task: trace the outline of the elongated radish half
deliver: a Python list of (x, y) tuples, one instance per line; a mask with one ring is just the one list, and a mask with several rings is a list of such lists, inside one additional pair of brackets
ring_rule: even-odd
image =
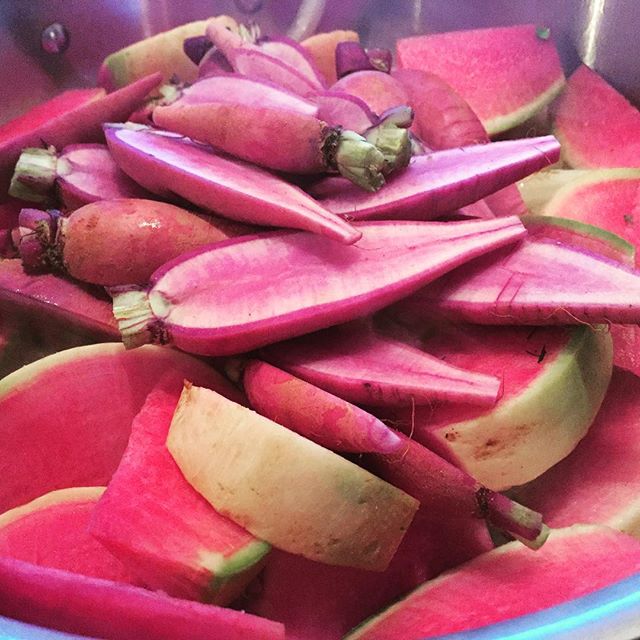
[(278, 548), (326, 563), (382, 571), (388, 566), (418, 507), (418, 501), (343, 458), (211, 390), (186, 385), (170, 426), (167, 446), (188, 481), (222, 513)]
[(108, 145), (117, 163), (130, 177), (150, 191), (161, 196), (176, 194), (206, 209), (232, 219), (259, 225), (293, 227), (326, 235), (341, 242), (352, 243), (361, 238), (361, 232), (320, 205), (298, 188), (275, 175), (251, 165), (215, 153), (210, 149), (175, 134), (161, 134), (147, 128), (133, 129), (116, 125), (106, 125), (105, 130)]
[(392, 638), (411, 640), (440, 637), (446, 634), (467, 631), (553, 606), (594, 591), (630, 576), (640, 569), (640, 544), (633, 538), (605, 527), (589, 525), (579, 525), (552, 532), (546, 545), (535, 554), (514, 543), (504, 545), (426, 583), (400, 601), (369, 620), (346, 636), (345, 640), (388, 640)]
[(418, 348), (373, 328), (369, 322), (355, 321), (267, 347), (262, 350), (265, 358), (297, 376), (352, 402), (372, 406), (398, 406), (430, 403), (437, 399), (492, 406), (498, 398), (501, 388), (501, 380), (492, 375), (478, 374), (455, 366)]
[(0, 614), (50, 628), (110, 640), (130, 640), (134, 638), (152, 638), (159, 640), (211, 640), (212, 635), (227, 640), (285, 640), (283, 624), (231, 609), (173, 598), (160, 593), (107, 580), (85, 577), (66, 571), (41, 567), (9, 558), (0, 558)]
[(122, 459), (104, 494), (97, 503), (86, 525), (90, 533), (123, 562), (145, 587), (177, 597), (226, 604), (237, 598), (262, 566), (262, 562), (270, 547), (219, 513), (187, 483), (164, 444), (183, 384), (174, 379), (171, 383), (161, 380), (148, 395), (142, 408), (133, 421), (131, 435)]
[(344, 322), (377, 310), (406, 295), (473, 257), (517, 240), (523, 236), (524, 228), (517, 217), (475, 222), (443, 223), (381, 222), (360, 224), (363, 239), (353, 246), (338, 245), (311, 234), (288, 232), (270, 232), (233, 239), (178, 258), (155, 272), (146, 291), (138, 288), (115, 293), (114, 312), (119, 321), (124, 341), (129, 347), (148, 342), (170, 343), (189, 352), (207, 355), (230, 355)]
[(504, 382), (504, 393), (495, 406), (489, 409), (479, 409), (466, 405), (445, 404), (419, 407), (396, 416), (396, 425), (493, 490), (501, 490), (533, 480), (568, 455), (585, 435), (603, 400), (611, 374), (612, 350), (610, 334), (602, 328), (598, 332), (586, 327), (539, 327), (532, 331), (529, 327), (483, 327), (477, 326), (449, 327), (443, 325), (431, 328), (425, 337), (424, 348), (455, 365), (501, 376)]
[(10, 191), (15, 195), (29, 201), (42, 202), (50, 198), (54, 187), (64, 208), (74, 210), (90, 202), (114, 198), (144, 198), (150, 195), (118, 168), (105, 145), (101, 144), (78, 144), (65, 147), (59, 154), (54, 149), (28, 148), (23, 151), (16, 166)]
[[(73, 212), (70, 216), (58, 218), (56, 232), (49, 234), (44, 227), (53, 223), (49, 214), (40, 211), (41, 217), (29, 229), (21, 217), (21, 237), (19, 248), (26, 267), (62, 271), (81, 281), (108, 286), (147, 282), (152, 273), (159, 267), (179, 255), (202, 246), (220, 241), (230, 237), (212, 221), (170, 204), (144, 199), (124, 198), (90, 203)], [(123, 254), (130, 257), (122, 261)]]
[(131, 584), (139, 584), (123, 564), (88, 533), (87, 527), (96, 504), (106, 487), (75, 487), (50, 492), (39, 497), (26, 504), (9, 510), (0, 515), (0, 556), (25, 561), (39, 566), (65, 570), (87, 576)]
[(82, 285), (53, 274), (29, 274), (24, 271), (21, 260), (17, 259), (0, 260), (0, 309), (7, 314), (17, 312), (43, 320), (45, 324), (49, 321), (66, 326), (68, 330), (87, 332), (97, 340), (113, 340), (118, 338), (118, 330), (111, 311), (111, 305), (108, 299), (100, 289)]
[(571, 454), (534, 481), (513, 490), (518, 499), (535, 508), (543, 508), (550, 524), (555, 527), (567, 526), (578, 522), (603, 524), (640, 538), (640, 505), (639, 494), (640, 476), (637, 465), (640, 424), (640, 379), (631, 373), (615, 368), (610, 385), (600, 411), (585, 437)]
[(14, 123), (10, 122), (5, 124), (0, 131), (0, 193), (5, 193), (15, 165), (23, 148), (43, 145), (52, 145), (57, 148), (80, 142), (96, 142), (102, 140), (102, 123), (110, 121), (123, 121), (141, 104), (148, 92), (158, 85), (162, 76), (158, 74), (151, 74), (106, 96), (101, 89), (89, 94), (81, 94), (79, 101), (77, 95), (68, 103), (64, 100), (61, 106), (56, 105), (53, 118), (47, 110), (47, 103), (20, 118)]
[(0, 381), (0, 412), (3, 417), (0, 427), (0, 436), (5, 445), (0, 451), (0, 472), (4, 479), (0, 487), (0, 512), (26, 502), (48, 491), (73, 486), (106, 484), (115, 470), (127, 443), (133, 418), (138, 412), (150, 390), (163, 375), (175, 376), (174, 380), (181, 381), (186, 377), (216, 388), (232, 397), (240, 399), (239, 393), (212, 368), (195, 359), (176, 351), (154, 347), (128, 352), (119, 344), (101, 344), (74, 348), (43, 358), (7, 376)]
[(402, 441), (392, 430), (372, 415), (346, 401), (265, 362), (255, 360), (248, 363), (244, 371), (243, 386), (252, 407), (262, 415), (329, 449), (336, 451), (361, 453), (368, 452), (391, 453), (401, 447)]
[(326, 91), (315, 95), (314, 100), (318, 106), (318, 117), (331, 126), (342, 126), (360, 134), (375, 124), (377, 118), (364, 101), (348, 93), (337, 91)]
[(559, 156), (559, 144), (551, 135), (539, 138), (497, 142), (434, 152), (426, 155), (414, 157), (406, 169), (391, 176), (384, 189), (374, 193), (367, 193), (336, 178), (329, 178), (312, 186), (310, 190), (322, 205), (335, 213), (349, 216), (354, 219), (430, 219), (472, 203), (556, 162)]

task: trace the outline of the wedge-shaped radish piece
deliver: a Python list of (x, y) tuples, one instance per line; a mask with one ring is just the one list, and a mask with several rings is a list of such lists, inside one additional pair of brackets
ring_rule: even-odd
[(380, 114), (391, 108), (410, 104), (408, 95), (402, 83), (387, 73), (375, 70), (365, 70), (348, 74), (332, 85), (331, 90), (345, 92), (353, 95), (363, 100), (374, 113)]
[(557, 161), (560, 148), (556, 140), (551, 136), (537, 138), (498, 142), (435, 152), (413, 158), (407, 168), (391, 176), (383, 189), (374, 193), (368, 193), (337, 178), (328, 178), (315, 184), (310, 190), (322, 205), (335, 213), (349, 216), (354, 219), (431, 219), (477, 201)]
[(577, 168), (632, 167), (640, 167), (640, 111), (595, 72), (585, 65), (581, 65), (568, 80), (566, 88), (554, 106), (553, 117), (553, 129), (562, 145), (562, 158), (569, 166)]
[(55, 191), (65, 209), (73, 210), (91, 202), (115, 198), (144, 198), (150, 195), (118, 168), (105, 145), (101, 144), (78, 144), (67, 146), (58, 154), (52, 146), (48, 149), (30, 148), (23, 150), (15, 169), (11, 184), (10, 193), (25, 200), (36, 202), (48, 202)]
[(381, 571), (387, 567), (418, 507), (418, 501), (343, 458), (211, 390), (188, 385), (184, 389), (170, 428), (166, 445), (188, 481), (222, 513), (278, 548), (326, 563)]
[(532, 237), (507, 250), (501, 250), (451, 273), (407, 299), (403, 304), (419, 313), (435, 314), (455, 320), (483, 324), (528, 324), (532, 325), (590, 323), (638, 323), (640, 319), (640, 273), (608, 258), (549, 239)]
[(390, 453), (402, 446), (402, 441), (391, 429), (372, 415), (344, 400), (267, 363), (255, 360), (245, 366), (242, 382), (251, 406), (260, 414), (275, 421), (324, 447), (341, 452), (371, 452)]
[(123, 564), (88, 533), (87, 527), (96, 504), (106, 487), (75, 487), (50, 492), (26, 504), (9, 510), (0, 515), (0, 556), (28, 562), (39, 566), (65, 570), (87, 576), (131, 584), (139, 584)]
[(74, 94), (73, 98), (61, 100), (61, 104), (55, 103), (53, 117), (48, 108), (51, 103), (41, 105), (15, 121), (4, 124), (0, 130), (0, 194), (5, 192), (17, 161), (23, 148), (43, 145), (52, 145), (57, 148), (62, 148), (67, 145), (82, 142), (96, 142), (102, 140), (102, 123), (110, 121), (124, 121), (141, 104), (147, 93), (160, 83), (160, 74), (154, 74), (145, 77), (108, 95), (99, 89), (92, 93)]
[(557, 527), (566, 526), (578, 522), (603, 524), (640, 538), (640, 475), (638, 467), (640, 420), (640, 379), (629, 372), (614, 368), (612, 379), (600, 411), (585, 437), (571, 454), (534, 481), (514, 490), (517, 499), (534, 508), (543, 508), (550, 525)]
[(181, 384), (167, 384), (162, 381), (151, 392), (134, 420), (127, 448), (107, 490), (97, 504), (88, 523), (88, 530), (117, 557), (145, 587), (176, 597), (226, 604), (238, 597), (260, 568), (269, 546), (220, 514), (187, 483), (164, 444), (180, 394)]
[[(25, 268), (60, 271), (84, 282), (109, 286), (131, 283), (145, 283), (156, 269), (170, 260), (190, 250), (229, 238), (222, 225), (178, 207), (165, 203), (141, 198), (124, 198), (94, 202), (84, 206), (65, 217), (59, 216), (59, 212), (46, 212), (24, 208), (20, 216), (20, 235), (19, 248)], [(123, 254), (128, 256), (128, 260), (122, 261)]]
[(526, 120), (553, 100), (564, 87), (565, 79), (557, 50), (548, 30), (529, 24), (416, 36), (398, 40), (396, 44), (398, 67), (424, 70), (441, 77), (464, 98), (479, 117), (490, 136), (504, 131)]
[(194, 143), (178, 135), (159, 133), (147, 128), (133, 129), (116, 125), (106, 125), (105, 132), (108, 145), (119, 167), (137, 182), (153, 193), (163, 196), (178, 195), (197, 205), (231, 219), (258, 225), (292, 227), (326, 235), (341, 242), (352, 243), (360, 238), (361, 232), (317, 203), (301, 190), (275, 175), (249, 164), (214, 153), (211, 149)]
[(316, 64), (313, 58), (306, 48), (291, 38), (282, 37), (267, 39), (258, 43), (259, 50), (264, 53), (273, 57), (289, 65), (303, 75), (310, 82), (317, 87), (322, 89), (327, 87), (326, 81)]
[(603, 400), (611, 375), (612, 351), (610, 334), (603, 329), (594, 331), (588, 327), (541, 327), (532, 331), (529, 327), (481, 327), (477, 326), (449, 327), (444, 325), (433, 328), (433, 335), (425, 337), (424, 348), (455, 365), (501, 376), (504, 381), (503, 395), (493, 408), (482, 409), (460, 404), (445, 404), (419, 407), (396, 416), (396, 425), (493, 490), (502, 490), (534, 479), (568, 455), (585, 435)]
[(178, 258), (157, 270), (152, 277), (148, 289), (130, 288), (114, 292), (114, 309), (125, 343), (130, 347), (149, 342), (169, 343), (189, 352), (205, 355), (230, 355), (337, 324), (371, 313), (410, 293), (471, 258), (523, 237), (524, 229), (518, 217), (475, 222), (444, 223), (422, 222), (378, 222), (361, 224), (358, 228), (364, 236), (356, 245), (346, 246), (333, 243), (313, 234), (286, 232), (269, 232), (232, 239)]
[(630, 576), (640, 569), (640, 544), (634, 538), (604, 527), (583, 524), (552, 532), (546, 545), (535, 554), (515, 543), (510, 543), (480, 556), (424, 584), (405, 598), (366, 622), (347, 636), (348, 640), (415, 640), (439, 637), (446, 634), (467, 631), (553, 606), (587, 594)]
[(40, 567), (22, 561), (0, 557), (0, 614), (26, 622), (76, 634), (110, 640), (130, 640), (134, 638), (152, 638), (156, 640), (211, 640), (212, 636), (229, 640), (285, 640), (284, 628), (282, 624), (232, 609), (178, 599), (145, 589), (101, 579), (81, 576), (67, 571)]
[(492, 406), (497, 400), (501, 390), (501, 380), (495, 376), (475, 373), (467, 369), (459, 368), (418, 348), (374, 329), (369, 322), (356, 321), (267, 347), (262, 351), (265, 358), (305, 380), (349, 401), (370, 406), (398, 406), (430, 403), (437, 399)]
[(355, 31), (335, 30), (330, 32), (318, 33), (302, 41), (301, 44), (307, 51), (313, 59), (316, 65), (329, 85), (333, 84), (337, 80), (336, 71), (336, 48), (338, 43), (346, 41), (359, 42), (359, 36)]
[(0, 380), (0, 437), (4, 445), (0, 451), (0, 472), (4, 479), (0, 487), (0, 511), (25, 503), (48, 491), (73, 486), (106, 484), (115, 470), (126, 446), (133, 420), (149, 392), (163, 375), (175, 376), (174, 380), (192, 379), (237, 399), (241, 397), (235, 388), (213, 369), (200, 361), (173, 350), (150, 347), (127, 353), (121, 344), (100, 344), (75, 348), (49, 356), (20, 369)]
[(318, 107), (318, 117), (331, 126), (341, 126), (361, 134), (375, 124), (377, 117), (362, 100), (348, 93), (337, 91), (325, 91), (313, 97)]

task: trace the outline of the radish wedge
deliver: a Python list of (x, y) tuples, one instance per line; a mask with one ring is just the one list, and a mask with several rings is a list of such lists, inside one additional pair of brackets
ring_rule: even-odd
[(277, 422), (316, 443), (334, 451), (359, 453), (366, 452), (390, 453), (398, 450), (402, 443), (392, 430), (372, 415), (346, 401), (267, 363), (255, 360), (248, 363), (244, 370), (243, 385), (251, 406), (262, 415)]
[(354, 219), (430, 219), (472, 203), (556, 162), (559, 157), (560, 146), (552, 135), (538, 138), (499, 142), (434, 152), (427, 155), (414, 157), (407, 168), (390, 176), (384, 188), (374, 193), (368, 193), (337, 178), (330, 178), (315, 184), (310, 190), (323, 206), (337, 214), (347, 215)]
[[(595, 591), (640, 571), (640, 543), (633, 538), (605, 527), (589, 525), (578, 525), (552, 532), (546, 545), (535, 554), (514, 543), (505, 545), (480, 556), (424, 584), (405, 598), (369, 620), (346, 636), (344, 640), (373, 640), (442, 638), (445, 634), (466, 631), (550, 607)], [(455, 637), (474, 637), (469, 633)]]
[(501, 381), (494, 376), (476, 373), (455, 366), (418, 348), (395, 339), (376, 330), (367, 322), (355, 322), (330, 328), (318, 333), (279, 343), (263, 349), (263, 356), (289, 372), (327, 391), (352, 402), (372, 406), (397, 406), (429, 403), (435, 400), (446, 400), (491, 406), (495, 403), (501, 390)]
[(382, 571), (387, 567), (418, 507), (416, 500), (349, 461), (211, 390), (186, 385), (173, 418), (166, 445), (188, 481), (220, 512), (278, 548), (326, 563)]
[(471, 258), (517, 240), (524, 235), (524, 227), (516, 217), (474, 222), (444, 223), (422, 222), (390, 222), (364, 223), (357, 228), (364, 234), (362, 240), (353, 246), (334, 244), (321, 237), (299, 232), (271, 232), (232, 239), (178, 258), (157, 270), (152, 277), (148, 289), (130, 288), (114, 292), (114, 310), (126, 345), (130, 347), (149, 342), (170, 343), (183, 350), (204, 355), (230, 355), (354, 319), (379, 309), (403, 297)]
[(119, 125), (105, 125), (105, 133), (109, 147), (120, 168), (137, 182), (153, 193), (163, 196), (178, 195), (206, 209), (235, 220), (259, 225), (293, 227), (325, 235), (343, 243), (354, 243), (362, 234), (349, 224), (325, 209), (302, 191), (277, 176), (252, 165), (217, 154), (210, 149), (175, 134), (160, 133), (148, 128), (129, 128)]

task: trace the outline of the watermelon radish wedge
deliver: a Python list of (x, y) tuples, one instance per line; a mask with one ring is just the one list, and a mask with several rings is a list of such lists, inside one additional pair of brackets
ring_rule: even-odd
[(182, 386), (174, 377), (173, 385), (162, 381), (151, 392), (134, 420), (127, 448), (106, 491), (95, 507), (88, 525), (89, 532), (103, 544), (148, 588), (162, 591), (175, 597), (226, 604), (237, 598), (261, 567), (269, 546), (220, 514), (187, 483), (165, 446), (166, 439)]
[(553, 129), (562, 146), (562, 158), (565, 163), (575, 168), (640, 167), (640, 111), (595, 72), (585, 65), (581, 65), (571, 76), (564, 91), (553, 108)]
[(450, 633), (466, 631), (543, 609), (586, 594), (627, 577), (640, 570), (640, 544), (636, 539), (606, 527), (590, 525), (578, 525), (553, 531), (544, 547), (534, 554), (516, 543), (507, 544), (480, 556), (424, 584), (400, 601), (366, 622), (347, 636), (345, 640), (388, 640), (395, 637), (404, 640), (422, 640)]
[(349, 246), (330, 242), (316, 235), (299, 232), (270, 232), (230, 239), (181, 256), (163, 266), (152, 275), (148, 288), (132, 287), (114, 288), (114, 311), (126, 345), (132, 347), (149, 342), (167, 343), (189, 352), (205, 355), (232, 355), (357, 318), (382, 308), (475, 256), (513, 242), (522, 237), (524, 229), (519, 219), (514, 217), (474, 222), (449, 223), (390, 221), (362, 223), (356, 228), (364, 235), (357, 244)]
[(32, 563), (39, 566), (65, 570), (87, 576), (131, 584), (138, 584), (123, 564), (88, 533), (87, 526), (97, 502), (106, 487), (75, 487), (50, 492), (24, 505), (9, 510), (0, 515), (0, 556)]
[[(107, 343), (70, 349), (46, 357), (22, 368), (0, 380), (0, 438), (4, 444), (0, 452), (0, 512), (25, 503), (51, 490), (76, 486), (106, 485), (117, 467), (130, 435), (131, 424), (149, 392), (164, 374), (180, 382), (186, 377), (217, 389), (240, 401), (239, 393), (210, 366), (176, 351), (154, 347), (128, 352), (119, 344)], [(52, 410), (52, 393), (56, 410)]]
[(603, 524), (640, 538), (640, 501), (639, 497), (640, 476), (637, 463), (639, 453), (640, 409), (640, 378), (627, 371), (614, 368), (610, 386), (600, 411), (585, 437), (571, 454), (534, 481), (514, 490), (518, 499), (534, 508), (543, 509), (550, 525), (557, 527), (568, 526), (577, 522)]
[(430, 72), (440, 77), (465, 99), (480, 119), (490, 137), (525, 121), (553, 100), (564, 87), (565, 77), (554, 42), (548, 35), (548, 31), (530, 24), (415, 36), (398, 40), (396, 46), (398, 67), (405, 69), (417, 69)]
[(499, 376), (503, 378), (503, 395), (493, 408), (483, 409), (457, 404), (419, 407), (396, 416), (415, 439), (432, 449), (491, 489), (501, 490), (533, 480), (571, 452), (586, 433), (602, 402), (611, 374), (612, 351), (610, 334), (605, 331), (594, 331), (587, 327), (512, 327), (446, 326), (431, 327), (424, 338), (423, 348), (452, 364)]

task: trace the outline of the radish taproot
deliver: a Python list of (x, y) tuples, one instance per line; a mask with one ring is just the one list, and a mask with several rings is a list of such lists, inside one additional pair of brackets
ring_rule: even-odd
[(150, 393), (133, 421), (127, 447), (106, 491), (98, 501), (87, 524), (88, 531), (127, 566), (142, 586), (178, 597), (221, 604), (227, 604), (237, 598), (262, 566), (270, 547), (219, 513), (187, 483), (168, 451), (165, 444), (182, 386), (174, 377), (172, 381), (161, 380)]
[(384, 188), (374, 193), (367, 193), (344, 180), (333, 177), (326, 178), (310, 187), (310, 191), (322, 205), (331, 211), (355, 219), (431, 219), (472, 203), (511, 184), (516, 181), (557, 161), (561, 149), (552, 135), (538, 138), (497, 142), (434, 152), (412, 158), (407, 168), (390, 176)]
[[(351, 462), (211, 390), (186, 384), (170, 427), (166, 445), (188, 482), (222, 513), (261, 538), (281, 549), (330, 564), (382, 571), (388, 566), (418, 507), (418, 501)], [(216, 429), (209, 428), (212, 420), (218, 425)]]
[(430, 404), (437, 399), (490, 406), (498, 399), (502, 385), (501, 380), (493, 375), (478, 374), (468, 369), (459, 368), (408, 343), (395, 338), (373, 326), (372, 322), (365, 320), (339, 325), (319, 332), (266, 347), (262, 351), (262, 357), (299, 377), (348, 401), (369, 406), (413, 406), (417, 404)]
[(392, 430), (372, 415), (350, 403), (265, 362), (254, 360), (246, 364), (242, 379), (244, 389), (252, 408), (262, 415), (321, 445), (334, 451), (359, 453), (368, 452), (390, 453), (398, 450), (402, 443)]
[[(26, 269), (35, 270), (51, 270), (65, 273), (84, 282), (108, 286), (147, 282), (152, 273), (163, 264), (188, 251), (229, 238), (223, 225), (167, 203), (142, 199), (124, 198), (90, 203), (75, 211), (67, 217), (57, 216), (52, 212), (40, 212), (26, 209), (21, 213), (19, 249)], [(122, 260), (123, 251), (128, 257), (127, 261)]]
[(291, 227), (326, 235), (340, 242), (353, 243), (361, 237), (361, 232), (317, 203), (300, 189), (275, 175), (252, 165), (215, 153), (210, 149), (175, 134), (157, 132), (147, 127), (130, 128), (122, 125), (107, 124), (104, 129), (109, 148), (120, 168), (138, 183), (153, 193), (162, 196), (178, 195), (195, 204), (230, 219), (259, 225)]
[(144, 198), (150, 195), (121, 171), (114, 162), (106, 146), (102, 144), (77, 144), (65, 147), (61, 152), (57, 153), (54, 148), (30, 148), (24, 149), (16, 165), (9, 192), (16, 197), (32, 202), (46, 202), (51, 200), (54, 188), (65, 209), (72, 210), (94, 201), (118, 198)]
[(227, 240), (180, 257), (158, 269), (150, 280), (148, 288), (132, 287), (114, 288), (114, 310), (125, 344), (130, 347), (150, 342), (174, 345), (183, 350), (204, 355), (231, 355), (357, 318), (379, 309), (405, 296), (471, 258), (516, 241), (525, 234), (521, 221), (516, 217), (474, 222), (445, 223), (423, 222), (383, 222), (363, 223), (358, 226), (364, 237), (356, 244), (347, 246), (330, 242), (318, 236), (301, 232), (269, 232)]

